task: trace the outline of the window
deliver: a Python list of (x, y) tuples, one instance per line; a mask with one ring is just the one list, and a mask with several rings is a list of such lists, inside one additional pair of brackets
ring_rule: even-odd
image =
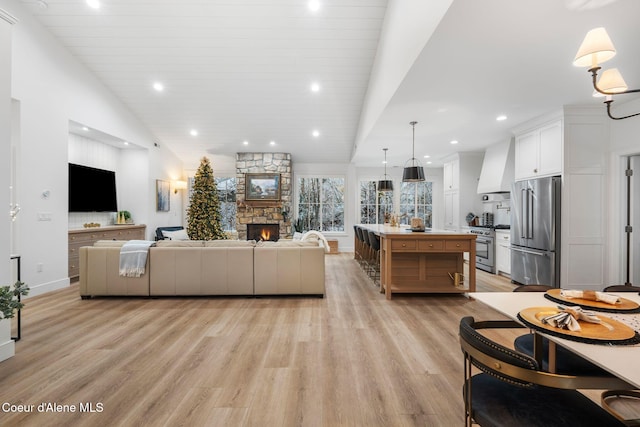
[(384, 214), (393, 214), (393, 192), (378, 192), (376, 189), (376, 181), (360, 181), (360, 223), (365, 224), (373, 224), (377, 223), (382, 224), (385, 222)]
[(402, 182), (400, 196), (400, 224), (410, 224), (410, 218), (415, 217), (422, 218), (426, 227), (432, 227), (432, 182)]
[(344, 178), (338, 177), (300, 177), (298, 180), (298, 195), (297, 218), (301, 222), (302, 231), (315, 230), (329, 232), (344, 232)]
[(218, 194), (220, 205), (221, 220), (224, 231), (236, 231), (236, 213), (237, 209), (236, 200), (236, 177), (214, 177)]
[[(235, 177), (214, 177), (220, 205), (221, 220), (222, 226), (225, 231), (236, 231), (236, 213), (237, 209), (236, 200), (236, 178)], [(189, 205), (191, 200), (194, 181), (194, 177), (189, 177), (188, 182), (188, 198), (187, 205)]]

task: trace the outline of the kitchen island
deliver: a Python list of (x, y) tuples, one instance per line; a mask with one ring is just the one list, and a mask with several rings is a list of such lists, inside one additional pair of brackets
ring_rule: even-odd
[[(391, 299), (393, 293), (458, 293), (475, 292), (476, 282), (476, 235), (429, 229), (419, 232), (414, 232), (405, 227), (393, 227), (386, 225), (371, 224), (359, 226), (375, 233), (380, 239), (380, 290), (385, 293), (387, 299)], [(469, 252), (469, 276), (455, 283), (456, 273), (463, 277), (463, 254)]]

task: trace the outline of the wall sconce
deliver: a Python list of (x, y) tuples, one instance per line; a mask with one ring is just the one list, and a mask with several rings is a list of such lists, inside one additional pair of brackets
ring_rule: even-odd
[(612, 120), (620, 120), (640, 115), (640, 113), (633, 114), (621, 117), (614, 117), (611, 113), (611, 104), (613, 101), (613, 95), (632, 93), (640, 92), (640, 89), (629, 90), (625, 82), (617, 68), (605, 70), (598, 82), (597, 74), (601, 67), (597, 64), (605, 62), (616, 55), (616, 50), (604, 27), (599, 27), (589, 31), (585, 37), (574, 59), (573, 64), (580, 67), (592, 67), (588, 70), (592, 75), (592, 81), (594, 89), (599, 93), (606, 96), (607, 114)]
[(186, 181), (178, 180), (174, 181), (173, 182), (174, 190), (174, 194), (177, 194), (178, 190), (184, 190), (188, 188), (187, 183)]

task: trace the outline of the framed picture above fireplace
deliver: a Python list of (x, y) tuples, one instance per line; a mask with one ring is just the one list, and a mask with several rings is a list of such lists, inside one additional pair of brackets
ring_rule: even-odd
[(280, 182), (280, 174), (266, 173), (247, 173), (245, 176), (245, 201), (279, 201), (281, 193)]

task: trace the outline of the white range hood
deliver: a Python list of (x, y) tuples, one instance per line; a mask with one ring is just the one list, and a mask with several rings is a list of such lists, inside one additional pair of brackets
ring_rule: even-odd
[(514, 155), (514, 145), (513, 138), (490, 146), (486, 150), (477, 189), (478, 194), (505, 192), (510, 192), (512, 184), (514, 180), (514, 170), (515, 166)]

